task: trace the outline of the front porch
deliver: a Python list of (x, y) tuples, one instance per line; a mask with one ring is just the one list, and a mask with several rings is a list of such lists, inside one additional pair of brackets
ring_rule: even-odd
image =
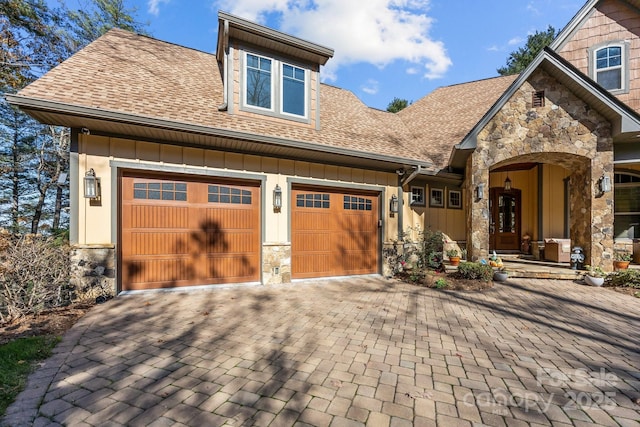
[[(509, 278), (555, 279), (564, 280), (580, 280), (585, 273), (585, 270), (573, 270), (570, 263), (559, 263), (548, 261), (543, 261), (532, 259), (528, 257), (515, 254), (497, 254), (501, 257), (504, 266), (509, 274)], [(636, 264), (631, 264), (628, 268), (640, 270), (640, 265)]]

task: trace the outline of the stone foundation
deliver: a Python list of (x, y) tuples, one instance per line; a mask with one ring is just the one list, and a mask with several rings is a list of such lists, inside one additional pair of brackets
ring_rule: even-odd
[(291, 283), (291, 245), (288, 243), (265, 243), (263, 246), (263, 251), (262, 272), (263, 284), (268, 285)]
[(70, 258), (71, 263), (70, 284), (76, 288), (76, 299), (81, 300), (94, 300), (98, 297), (111, 297), (116, 295), (116, 272), (115, 268), (116, 258), (114, 245), (77, 245), (71, 247)]

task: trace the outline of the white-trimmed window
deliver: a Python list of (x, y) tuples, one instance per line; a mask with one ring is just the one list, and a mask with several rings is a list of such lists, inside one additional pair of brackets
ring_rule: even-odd
[(414, 206), (419, 205), (424, 206), (425, 204), (425, 192), (424, 187), (411, 186), (411, 200), (410, 204)]
[(448, 190), (448, 197), (447, 208), (452, 209), (461, 209), (462, 207), (462, 194), (460, 190)]
[(444, 207), (444, 190), (440, 188), (432, 188), (430, 191), (430, 197), (429, 206), (432, 207)]
[(244, 91), (245, 97), (245, 104), (249, 106), (272, 110), (273, 100), (272, 92), (273, 80), (272, 60), (267, 58), (252, 54), (246, 53), (246, 66)]
[(606, 45), (593, 48), (591, 52), (591, 77), (602, 87), (612, 92), (619, 92), (628, 90), (628, 80), (627, 71), (628, 67), (627, 48), (625, 43), (612, 43)]
[(309, 70), (274, 58), (270, 58), (251, 53), (245, 52), (244, 58), (243, 89), (243, 107), (249, 109), (256, 109), (263, 113), (295, 119), (308, 119)]
[(304, 69), (288, 64), (282, 63), (282, 81), (281, 100), (282, 112), (286, 114), (290, 114), (302, 117), (306, 117), (306, 87), (307, 73)]

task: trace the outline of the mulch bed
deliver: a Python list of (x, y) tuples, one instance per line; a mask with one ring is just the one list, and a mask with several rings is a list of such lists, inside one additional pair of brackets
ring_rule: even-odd
[(73, 304), (65, 307), (61, 307), (44, 311), (36, 315), (30, 315), (13, 321), (7, 324), (0, 325), (0, 345), (7, 343), (21, 337), (48, 335), (54, 335), (61, 336), (79, 320), (92, 306), (91, 304)]

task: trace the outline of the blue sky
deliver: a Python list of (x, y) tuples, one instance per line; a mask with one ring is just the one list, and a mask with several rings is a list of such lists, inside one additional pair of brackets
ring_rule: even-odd
[[(385, 109), (394, 96), (414, 101), (439, 87), (497, 76), (496, 69), (504, 65), (509, 53), (524, 45), (528, 35), (551, 25), (558, 29), (563, 28), (587, 0), (274, 0), (127, 0), (127, 4), (137, 8), (138, 19), (149, 23), (148, 30), (155, 38), (208, 52), (215, 52), (217, 32), (217, 11), (222, 10), (334, 49), (335, 54), (323, 71), (323, 81), (352, 91), (368, 106)], [(68, 7), (73, 7), (78, 1), (67, 0)]]

